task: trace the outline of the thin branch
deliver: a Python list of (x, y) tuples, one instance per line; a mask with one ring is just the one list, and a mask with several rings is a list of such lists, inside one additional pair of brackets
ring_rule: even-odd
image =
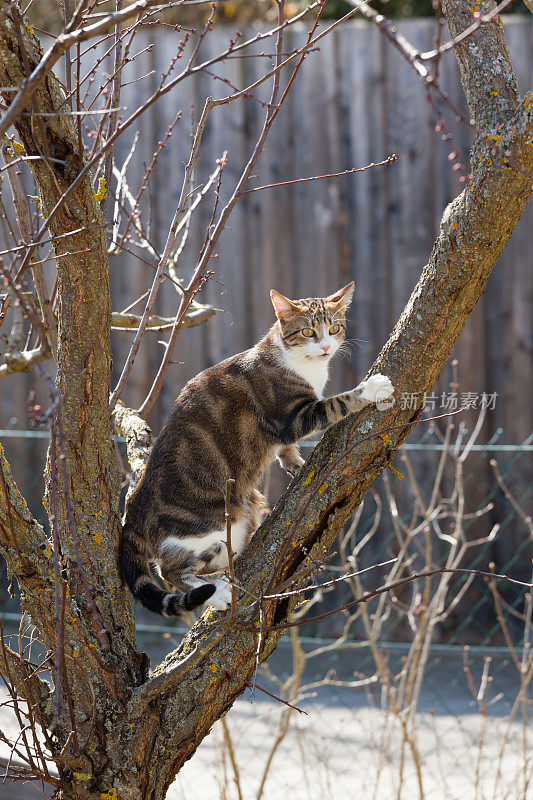
[(47, 343), (32, 350), (26, 351), (21, 351), (11, 354), (6, 353), (4, 357), (6, 362), (0, 366), (0, 379), (4, 378), (13, 373), (30, 372), (36, 364), (50, 359), (51, 353)]
[[(193, 303), (187, 312), (183, 321), (183, 327), (195, 327), (209, 320), (219, 309), (207, 305), (197, 304)], [(111, 328), (115, 330), (122, 330), (127, 331), (138, 330), (142, 319), (140, 315), (128, 313), (112, 312), (111, 319)], [(169, 330), (174, 326), (175, 317), (162, 317), (155, 315), (149, 317), (146, 325), (146, 329), (158, 332)]]
[(231, 517), (231, 498), (232, 490), (235, 484), (235, 480), (230, 478), (226, 481), (225, 504), (226, 536), (226, 544), (228, 559), (228, 564), (231, 586), (231, 610), (232, 614), (236, 614), (236, 592), (235, 583), (234, 560), (235, 553), (232, 548), (231, 530), (232, 526)]
[[(109, 139), (116, 129), (118, 124), (118, 116), (120, 99), (122, 76), (122, 71), (120, 68), (122, 61), (122, 39), (120, 33), (120, 23), (117, 23), (115, 29), (114, 75), (111, 99), (111, 106), (113, 110), (108, 122), (107, 137)], [(113, 168), (113, 144), (107, 150), (103, 171), (104, 187), (110, 187)], [(105, 195), (100, 204), (100, 209), (103, 217), (105, 217), (110, 191), (108, 190)], [(115, 0), (116, 4), (116, 13), (119, 14), (122, 10), (123, 0)]]
[[(383, 594), (400, 586), (405, 585), (424, 578), (440, 574), (463, 574), (505, 580), (511, 583), (528, 588), (533, 588), (533, 583), (521, 581), (510, 577), (508, 575), (489, 572), (480, 570), (463, 568), (438, 568), (430, 570), (422, 571), (374, 590), (367, 592), (358, 598), (319, 616), (308, 618), (292, 623), (285, 623), (260, 629), (246, 623), (236, 623), (239, 629), (257, 633), (261, 630), (265, 632), (284, 630), (305, 623), (320, 621), (334, 614), (360, 604), (365, 603), (372, 598)], [(285, 595), (281, 594), (277, 599), (283, 599)]]
[(395, 153), (386, 159), (376, 163), (372, 162), (361, 168), (353, 168), (340, 172), (290, 180), (264, 185), (242, 191), (241, 195), (247, 194), (267, 189), (319, 180), (346, 176), (347, 175), (363, 172), (369, 169), (380, 166), (396, 164), (398, 159)]
[(289, 707), (290, 709), (298, 711), (301, 714), (308, 716), (308, 712), (302, 709), (297, 706), (292, 704), (276, 695), (268, 691), (256, 683), (254, 685), (254, 689), (257, 689), (268, 696)]
[[(6, 166), (19, 228), (23, 241), (27, 245), (32, 241), (32, 228), (27, 196), (24, 188), (19, 170), (14, 166), (11, 146), (4, 145), (2, 152)], [(57, 357), (57, 333), (47, 288), (41, 263), (34, 261), (31, 266), (33, 279), (47, 334), (46, 340), (53, 355)]]

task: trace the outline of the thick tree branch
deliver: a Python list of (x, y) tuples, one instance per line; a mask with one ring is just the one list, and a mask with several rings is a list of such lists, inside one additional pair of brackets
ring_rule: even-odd
[[(491, 22), (485, 23), (464, 40), (459, 42), (455, 48), (461, 74), (461, 79), (471, 117), (480, 133), (498, 133), (498, 126), (507, 122), (513, 118), (519, 106), (519, 95), (517, 83), (512, 68), (504, 35), (503, 24), (498, 16)], [(461, 0), (443, 0), (443, 9), (452, 38), (456, 38), (474, 22), (473, 13), (485, 15), (494, 10), (494, 3), (490, 0), (483, 0), (473, 8)]]
[[(32, 620), (41, 633), (42, 640), (50, 647), (55, 640), (53, 622), (55, 592), (52, 565), (52, 547), (42, 527), (33, 518), (16, 485), (0, 443), (0, 554), (6, 562), (10, 577), (15, 578), (20, 589), (22, 602), (31, 610)], [(48, 685), (35, 674), (33, 668), (18, 654), (8, 648), (1, 636), (0, 644), (0, 672), (16, 687), (18, 694), (32, 704), (37, 704), (41, 720), (50, 722), (51, 716), (45, 705), (50, 693)]]
[[(107, 248), (98, 204), (87, 172), (48, 225), (57, 261), (58, 287), (58, 362), (55, 424), (60, 432), (54, 439), (56, 446), (49, 454), (47, 503), (54, 512), (57, 537), (55, 559), (40, 530), (29, 517), (23, 501), (7, 478), (3, 486), (2, 518), (6, 557), (21, 586), (23, 605), (31, 615), (48, 650), (59, 655), (63, 665), (64, 691), (54, 732), (62, 761), (73, 770), (104, 775), (108, 758), (97, 737), (90, 737), (96, 706), (106, 716), (129, 695), (132, 686), (144, 680), (145, 659), (135, 652), (134, 620), (128, 593), (116, 573), (120, 522), (118, 505), (119, 471), (110, 434), (110, 422), (107, 410), (110, 374), (110, 305)], [(43, 213), (46, 217), (76, 180), (85, 165), (74, 124), (69, 116), (57, 113), (65, 100), (59, 80), (51, 73), (37, 86), (33, 99), (39, 111), (50, 115), (45, 126), (37, 125), (31, 115), (19, 115), (14, 124), (27, 156), (40, 156), (29, 162), (39, 188)], [(17, 15), (18, 11), (12, 4), (8, 13), (0, 17), (0, 87), (24, 85), (27, 63), (34, 69), (40, 59), (38, 43)], [(77, 752), (76, 742), (89, 740), (84, 754)], [(109, 647), (102, 647), (101, 627)], [(59, 583), (59, 602), (54, 593)], [(71, 731), (75, 719), (78, 731)]]
[(12, 476), (10, 468), (0, 443), (0, 553), (7, 563), (9, 574), (16, 578), (23, 593), (37, 591), (39, 602), (32, 613), (35, 623), (40, 625), (42, 613), (46, 614), (53, 605), (54, 589), (50, 574), (51, 548), (43, 528), (31, 515), (25, 501), (21, 495)]

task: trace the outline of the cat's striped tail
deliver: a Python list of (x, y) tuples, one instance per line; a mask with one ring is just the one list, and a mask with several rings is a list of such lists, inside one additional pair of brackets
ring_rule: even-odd
[(188, 592), (167, 592), (158, 585), (152, 575), (148, 561), (145, 542), (143, 538), (139, 537), (131, 526), (126, 523), (122, 531), (121, 546), (121, 563), (124, 578), (134, 597), (139, 600), (144, 607), (153, 612), (168, 616), (179, 616), (182, 612), (191, 610), (205, 603), (216, 591), (215, 585), (209, 583), (192, 589)]

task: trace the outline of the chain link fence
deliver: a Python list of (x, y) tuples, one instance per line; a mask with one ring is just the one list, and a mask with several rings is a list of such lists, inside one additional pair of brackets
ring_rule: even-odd
[[(528, 741), (533, 661), (530, 645), (532, 604), (530, 586), (533, 553), (532, 468), (533, 435), (520, 444), (507, 444), (500, 428), (485, 444), (477, 443), (479, 431), (449, 426), (444, 431), (429, 427), (418, 439), (404, 446), (339, 538), (333, 557), (317, 565), (313, 581), (318, 588), (306, 595), (295, 615), (299, 625), (288, 629), (271, 659), (260, 667), (249, 690), (216, 726), (171, 787), (170, 800), (205, 798), (276, 800), (290, 794), (293, 800), (337, 797), (499, 800), (533, 799), (533, 758)], [(42, 519), (40, 496), (47, 443), (47, 432), (0, 431), (0, 437), (20, 487), (36, 517)], [(138, 642), (155, 664), (179, 642), (183, 629), (138, 609)], [(2, 591), (1, 615), (6, 632), (16, 633), (18, 614), (17, 602)], [(281, 475), (272, 470), (269, 483), (271, 502), (282, 489)], [(392, 583), (396, 587), (359, 603), (362, 596)]]

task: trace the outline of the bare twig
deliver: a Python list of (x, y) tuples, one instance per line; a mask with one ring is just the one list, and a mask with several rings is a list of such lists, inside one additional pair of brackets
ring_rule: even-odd
[(236, 614), (236, 592), (235, 583), (234, 560), (235, 553), (232, 548), (231, 531), (232, 526), (231, 517), (231, 498), (232, 490), (235, 484), (235, 480), (230, 478), (226, 481), (225, 504), (226, 536), (226, 545), (228, 557), (228, 566), (231, 584), (231, 606), (232, 614)]
[(341, 172), (296, 179), (269, 184), (245, 190), (240, 193), (243, 195), (267, 189), (319, 180), (346, 176), (347, 175), (363, 172), (369, 169), (380, 166), (396, 164), (398, 159), (395, 153), (386, 159), (376, 163), (371, 163), (363, 167), (349, 169)]

